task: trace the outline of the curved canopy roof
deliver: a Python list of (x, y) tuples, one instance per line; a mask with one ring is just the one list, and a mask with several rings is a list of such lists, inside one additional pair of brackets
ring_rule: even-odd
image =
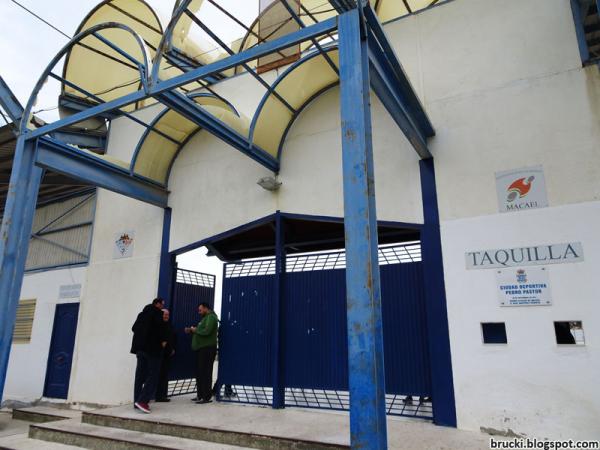
[[(63, 78), (72, 84), (77, 86), (105, 101), (109, 101), (135, 91), (139, 89), (141, 81), (138, 68), (115, 50), (92, 35), (84, 39), (67, 53), (63, 71)], [(113, 22), (122, 24), (127, 26), (143, 39), (150, 57), (153, 58), (163, 34), (162, 25), (152, 8), (143, 0), (105, 0), (94, 8), (80, 24), (75, 35), (100, 24)], [(142, 55), (139, 46), (129, 33), (118, 29), (103, 30), (101, 35), (112, 42), (133, 57), (142, 61)], [(91, 101), (88, 95), (63, 82), (62, 93), (83, 101)], [(134, 110), (135, 104), (126, 109)]]
[[(245, 117), (239, 115), (231, 105), (216, 97), (206, 94), (195, 97), (195, 101), (205, 110), (244, 136), (248, 137), (275, 158), (279, 158), (282, 145), (288, 130), (302, 109), (316, 96), (339, 81), (338, 76), (323, 55), (318, 52), (314, 52), (305, 57), (286, 70), (273, 84), (273, 90), (289, 103), (297, 112), (293, 114), (273, 92), (268, 93), (263, 97), (251, 125)], [(166, 108), (151, 124), (163, 134), (148, 129), (142, 137), (132, 163), (132, 172), (163, 184), (167, 183), (170, 169), (178, 152), (191, 136), (198, 131), (199, 127), (179, 114)], [(333, 47), (325, 50), (333, 62), (337, 64), (338, 58), (338, 49)]]
[[(78, 29), (78, 33), (83, 33), (66, 54), (62, 92), (63, 96), (83, 102), (106, 102), (139, 90), (144, 83), (152, 83), (152, 61), (159, 64), (158, 75), (162, 80), (182, 74), (186, 69), (166, 57), (169, 51), (176, 50), (180, 58), (193, 66), (208, 64), (236, 52), (246, 50), (264, 42), (265, 30), (261, 19), (272, 13), (276, 1), (248, 28), (246, 36), (229, 47), (225, 45), (217, 51), (207, 50), (208, 45), (190, 40), (190, 29), (201, 24), (194, 16), (204, 4), (204, 0), (185, 0), (177, 2), (169, 25), (164, 31), (156, 14), (144, 0), (104, 0), (85, 17)], [(215, 94), (205, 81), (192, 83), (179, 89), (205, 112), (276, 159), (280, 158), (282, 145), (292, 124), (304, 107), (322, 92), (338, 83), (338, 53), (335, 35), (324, 34), (319, 51), (311, 51), (311, 47), (319, 46), (309, 40), (300, 45), (301, 59), (291, 65), (272, 83), (267, 84), (253, 69), (257, 61), (236, 69), (250, 71), (266, 88), (266, 92), (251, 120), (239, 114), (234, 105), (223, 97)], [(114, 164), (129, 169), (130, 173), (166, 186), (172, 165), (180, 149), (199, 129), (198, 125), (175, 111), (166, 108), (150, 123), (142, 137), (130, 162), (121, 161), (105, 156), (100, 157)], [(378, 0), (373, 3), (377, 14), (383, 22), (436, 4), (437, 0)], [(338, 14), (328, 2), (321, 0), (295, 0), (297, 4), (300, 19), (306, 27), (328, 19)], [(120, 109), (129, 112), (147, 104), (139, 102)], [(231, 69), (222, 73), (215, 81), (233, 74)], [(277, 23), (272, 20), (266, 22), (272, 28), (276, 28)], [(289, 16), (284, 22), (299, 19)]]

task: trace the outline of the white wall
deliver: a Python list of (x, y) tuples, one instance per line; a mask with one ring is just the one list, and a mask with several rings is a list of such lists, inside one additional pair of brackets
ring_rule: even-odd
[[(49, 349), (53, 327), (56, 304), (74, 302), (80, 299), (71, 299), (59, 300), (59, 290), (61, 285), (85, 284), (86, 267), (76, 267), (42, 272), (30, 273), (25, 275), (21, 292), (20, 299), (36, 299), (36, 306), (32, 328), (31, 341), (27, 344), (12, 344), (3, 400), (7, 401), (32, 402), (41, 398), (43, 394)], [(78, 325), (78, 333), (80, 329)]]
[[(169, 204), (172, 208), (171, 251), (273, 213), (277, 210), (294, 213), (343, 217), (343, 205), (341, 135), (339, 108), (339, 90), (335, 87), (317, 99), (304, 110), (291, 129), (283, 149), (280, 177), (281, 189), (274, 193), (266, 191), (255, 183), (262, 177), (268, 176), (270, 172), (244, 155), (206, 132), (200, 132), (190, 140), (173, 165), (169, 186), (170, 191)], [(377, 99), (373, 98), (373, 134), (378, 218), (382, 220), (422, 223), (421, 196), (417, 156)]]
[[(476, 430), (482, 427), (539, 437), (599, 437), (600, 391), (593, 382), (600, 372), (598, 305), (595, 298), (594, 273), (598, 272), (600, 240), (594, 232), (600, 219), (600, 183), (600, 158), (597, 152), (600, 135), (600, 76), (596, 67), (582, 69), (569, 2), (565, 0), (530, 0), (524, 3), (511, 0), (458, 0), (391, 24), (386, 29), (394, 40), (403, 63), (423, 101), (438, 134), (429, 142), (435, 158), (442, 235), (452, 356), (459, 427)], [(548, 267), (554, 305), (547, 307), (499, 308), (494, 270), (465, 270), (466, 251), (568, 242), (583, 242), (585, 262)], [(536, 165), (543, 165), (550, 207), (541, 210), (499, 214), (494, 172)], [(553, 328), (553, 320), (583, 320), (587, 345), (575, 348), (557, 347)], [(480, 322), (506, 322), (509, 343), (503, 347), (482, 345)]]
[[(476, 430), (483, 426), (499, 430), (508, 430), (542, 438), (600, 438), (600, 390), (596, 384), (600, 370), (600, 308), (595, 280), (600, 269), (600, 241), (596, 231), (600, 225), (600, 201), (565, 206), (448, 221), (442, 224), (444, 262), (456, 400), (459, 427)], [(500, 307), (496, 291), (496, 270), (466, 270), (465, 252), (485, 249), (506, 248), (566, 242), (582, 242), (585, 262), (548, 266), (552, 306)], [(552, 322), (582, 320), (586, 341), (585, 346), (557, 346)], [(506, 322), (508, 345), (483, 345), (480, 322)]]
[[(600, 76), (596, 67), (581, 69), (569, 0), (457, 0), (385, 26), (396, 50), (437, 131), (429, 146), (435, 155), (459, 428), (488, 427), (542, 437), (597, 436), (600, 398), (592, 376), (599, 373), (597, 305), (594, 301), (593, 275), (598, 269), (597, 252), (600, 240), (591, 232), (599, 226), (600, 164), (597, 149), (600, 138)], [(297, 213), (342, 216), (341, 152), (338, 89), (332, 89), (311, 104), (292, 127), (283, 151), (280, 192), (274, 194), (261, 189), (255, 182), (270, 172), (204, 131), (197, 134), (182, 151), (171, 171), (169, 204), (173, 209), (170, 249), (176, 249), (280, 210)], [(88, 272), (80, 325), (87, 324), (85, 335), (78, 338), (79, 359), (74, 369), (73, 400), (105, 403), (129, 401), (134, 360), (129, 354), (130, 326), (137, 312), (156, 293), (162, 210), (103, 192), (99, 196), (92, 259)], [(550, 267), (554, 305), (502, 310), (495, 300), (493, 272), (465, 270), (464, 253), (471, 250), (571, 241), (584, 243), (585, 262)], [(373, 125), (378, 217), (383, 220), (422, 223), (418, 159), (377, 99), (373, 98)], [(533, 165), (543, 165), (550, 207), (542, 210), (499, 215), (493, 173)], [(239, 76), (216, 87), (249, 117), (263, 93), (249, 76)], [(586, 347), (557, 348), (553, 335), (552, 320), (583, 319), (587, 340)], [(121, 118), (111, 126), (110, 154), (127, 160), (141, 131)], [(481, 321), (507, 321), (509, 344), (501, 347), (483, 347), (479, 329)], [(136, 229), (136, 254), (129, 260), (112, 261), (111, 249), (115, 231)]]
[[(157, 295), (163, 213), (162, 209), (100, 189), (98, 195), (94, 234), (89, 267), (86, 276), (86, 284), (80, 309), (79, 330), (76, 343), (77, 357), (73, 364), (69, 401), (105, 404), (118, 404), (132, 401), (135, 356), (129, 353), (132, 338), (131, 327), (139, 311)], [(133, 257), (113, 260), (113, 250), (116, 234), (131, 230), (135, 232)]]
[[(76, 342), (77, 357), (73, 364), (69, 401), (102, 404), (118, 404), (132, 401), (135, 356), (129, 353), (132, 335), (131, 327), (139, 311), (157, 295), (160, 251), (164, 210), (99, 188), (89, 267), (86, 274), (86, 284), (80, 309), (79, 330)], [(126, 161), (130, 159), (137, 141), (144, 130), (129, 119), (121, 119), (113, 122), (106, 154)], [(130, 230), (134, 233), (134, 246), (132, 258), (114, 259), (114, 245), (118, 234)], [(139, 112), (143, 120), (150, 121), (152, 114), (161, 109), (155, 106)]]

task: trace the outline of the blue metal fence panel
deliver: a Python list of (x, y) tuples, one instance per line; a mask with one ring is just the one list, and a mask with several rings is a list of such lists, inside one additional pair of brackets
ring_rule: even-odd
[[(348, 360), (346, 314), (345, 258), (343, 251), (323, 254), (289, 257), (284, 286), (283, 368), (286, 404), (314, 408), (348, 410)], [(381, 248), (379, 252), (380, 263), (387, 405), (388, 414), (431, 418), (431, 381), (427, 334), (423, 271), (420, 255), (420, 244)], [(239, 396), (228, 401), (270, 404), (272, 380), (271, 350), (273, 329), (272, 306), (276, 279), (273, 258), (226, 265), (223, 294), (220, 361), (219, 372), (222, 383), (233, 385)]]
[(425, 310), (425, 301), (423, 291), (423, 280), (422, 263), (386, 265), (380, 267), (382, 290), (382, 306), (384, 341), (384, 349), (386, 384), (386, 393), (419, 396), (431, 396), (431, 383), (427, 342), (427, 334)]
[(225, 278), (223, 284), (223, 299), (221, 313), (220, 349), (219, 358), (219, 379), (224, 384), (267, 387), (272, 385), (271, 355), (272, 345), (272, 310), (271, 303), (273, 299), (275, 275)]
[(348, 352), (347, 347), (345, 270), (336, 269), (307, 272), (288, 273), (286, 277), (285, 301), (285, 316), (284, 359), (285, 383), (287, 387), (300, 388), (314, 388), (330, 390), (348, 390)]
[(207, 302), (212, 306), (214, 302), (214, 276), (178, 269), (177, 274), (177, 281), (174, 286), (171, 309), (171, 323), (177, 335), (177, 345), (176, 352), (171, 362), (169, 377), (169, 381), (195, 379), (195, 366), (196, 358), (191, 349), (191, 336), (184, 333), (184, 327), (194, 326), (201, 320), (198, 311), (198, 305), (202, 302)]

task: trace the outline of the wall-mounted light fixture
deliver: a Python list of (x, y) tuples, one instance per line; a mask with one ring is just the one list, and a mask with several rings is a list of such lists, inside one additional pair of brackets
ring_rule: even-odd
[(263, 188), (263, 189), (274, 192), (278, 190), (282, 184), (282, 183), (275, 178), (276, 177), (269, 176), (268, 177), (264, 177), (258, 180), (257, 184)]

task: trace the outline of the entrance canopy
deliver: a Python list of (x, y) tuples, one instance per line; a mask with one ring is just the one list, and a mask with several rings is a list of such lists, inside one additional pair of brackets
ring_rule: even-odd
[[(197, 247), (206, 246), (209, 251), (208, 255), (219, 257), (222, 261), (231, 262), (247, 259), (272, 256), (276, 255), (277, 227), (277, 214), (274, 214), (178, 250), (175, 253), (183, 253)], [(345, 239), (343, 218), (279, 213), (284, 223), (284, 231), (285, 237), (283, 245), (287, 255), (299, 253), (316, 252), (343, 248)], [(420, 231), (421, 225), (379, 221), (378, 226), (378, 241), (380, 245), (418, 241), (420, 237)]]

